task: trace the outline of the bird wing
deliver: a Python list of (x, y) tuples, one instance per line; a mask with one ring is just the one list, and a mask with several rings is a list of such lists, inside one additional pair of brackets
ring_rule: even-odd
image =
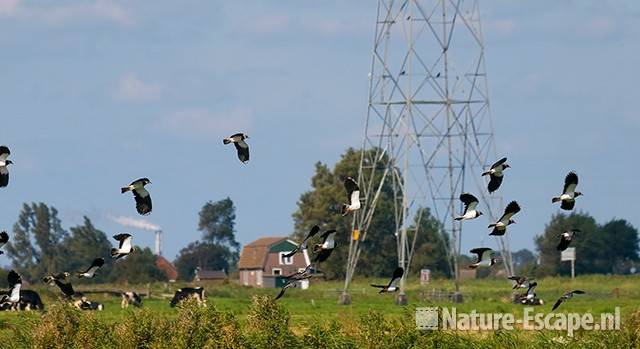
[(553, 311), (557, 309), (559, 307), (563, 300), (563, 297), (560, 297), (556, 302), (553, 307), (552, 310)]
[(131, 242), (132, 240), (132, 236), (130, 235), (121, 240), (119, 248), (122, 251), (131, 251), (132, 246)]
[(576, 173), (572, 171), (568, 173), (565, 179), (565, 182), (563, 190), (563, 194), (571, 193), (575, 192), (576, 187), (578, 183), (578, 177)]
[(0, 161), (6, 161), (7, 157), (10, 155), (10, 151), (8, 147), (3, 145), (4, 146), (0, 146)]
[[(355, 191), (359, 191), (359, 187), (357, 183), (353, 178), (349, 177), (347, 177), (344, 181), (344, 186), (347, 192), (347, 197), (350, 202), (353, 202), (353, 195), (352, 195)], [(359, 200), (359, 197), (356, 199)]]
[(286, 283), (282, 288), (279, 294), (276, 296), (274, 300), (277, 300), (283, 296), (287, 288), (289, 288), (291, 284), (290, 283)]
[(390, 287), (395, 284), (396, 281), (402, 277), (404, 273), (404, 269), (401, 267), (399, 267), (395, 269), (393, 273), (392, 278), (389, 283), (387, 287)]
[(243, 136), (243, 133), (238, 133), (231, 135), (229, 138), (236, 142), (240, 140), (242, 140)]
[(382, 285), (370, 284), (370, 286), (378, 288), (382, 288), (383, 289), (389, 287), (386, 285)]
[(331, 246), (335, 246), (335, 236), (336, 230), (328, 230), (322, 234), (323, 241), (322, 246), (324, 248), (334, 248)]
[(486, 256), (485, 255), (486, 253), (492, 251), (490, 248), (485, 248), (487, 247), (483, 248), (475, 248), (471, 250), (470, 249), (470, 253), (476, 254), (478, 258), (477, 261), (478, 262), (479, 262), (485, 259)]
[(475, 210), (477, 206), (479, 201), (478, 200), (474, 195), (467, 193), (462, 193), (459, 198), (464, 203), (465, 209), (465, 213), (471, 210)]
[(9, 175), (8, 168), (5, 166), (0, 166), (0, 187), (5, 187), (8, 185), (9, 181)]
[(560, 238), (560, 241), (557, 246), (557, 250), (562, 251), (566, 250), (566, 249), (569, 245), (571, 241), (571, 239), (568, 239), (563, 233)]
[(492, 193), (496, 191), (500, 186), (503, 180), (503, 176), (496, 176), (492, 174), (490, 176), (490, 180), (488, 185), (488, 189), (489, 193)]
[(581, 290), (575, 290), (570, 293), (575, 294), (584, 294), (587, 293)]
[(105, 261), (103, 258), (96, 258), (92, 263), (92, 267), (96, 267), (98, 268), (103, 266)]
[(331, 254), (333, 251), (333, 249), (321, 249), (317, 254), (314, 261), (315, 263), (319, 263), (323, 262), (328, 259)]
[(136, 209), (139, 214), (144, 215), (148, 215), (152, 210), (152, 203), (150, 195), (147, 190), (143, 188), (135, 189), (134, 188), (133, 192), (136, 204)]
[(575, 200), (564, 200), (562, 201), (561, 202), (561, 206), (560, 204), (561, 209), (568, 210), (572, 210), (575, 206)]
[(307, 235), (303, 240), (300, 245), (290, 252), (284, 255), (283, 256), (283, 257), (288, 258), (294, 255), (301, 249), (306, 249), (307, 247), (307, 241), (312, 237), (316, 235), (320, 228), (316, 225), (314, 225), (311, 229)]
[(0, 231), (0, 247), (7, 243), (9, 239), (9, 236), (6, 231), (2, 231), (1, 233)]
[(491, 167), (491, 169), (493, 169), (503, 164), (507, 161), (507, 158), (505, 157), (501, 159), (494, 163)]
[(521, 209), (519, 205), (516, 201), (511, 201), (507, 206), (505, 209), (503, 216), (501, 217), (499, 221), (503, 222), (504, 224), (508, 224), (509, 221), (512, 217), (514, 215), (520, 211)]
[(248, 161), (250, 156), (249, 153), (249, 148), (248, 144), (244, 141), (240, 140), (233, 143), (237, 151), (237, 155), (240, 161), (244, 163)]
[(69, 283), (64, 283), (57, 279), (53, 279), (55, 283), (64, 295), (69, 297), (75, 294), (75, 293), (71, 284)]

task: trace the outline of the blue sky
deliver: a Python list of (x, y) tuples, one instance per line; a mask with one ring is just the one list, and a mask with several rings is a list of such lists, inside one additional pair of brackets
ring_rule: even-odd
[[(181, 1), (38, 1), (0, 0), (0, 121), (0, 142), (12, 148), (11, 186), (1, 191), (0, 229), (11, 230), (23, 202), (40, 201), (57, 207), (66, 228), (81, 223), (84, 214), (109, 235), (124, 230), (132, 231), (138, 244), (152, 247), (152, 233), (124, 227), (113, 221), (117, 217), (136, 217), (131, 196), (119, 193), (119, 187), (143, 175), (150, 178), (155, 211), (147, 219), (165, 230), (165, 255), (173, 258), (181, 248), (197, 238), (197, 212), (205, 202), (231, 196), (237, 208), (237, 239), (243, 244), (263, 235), (288, 235), (294, 229), (291, 217), (300, 194), (309, 189), (315, 161), (333, 164), (346, 147), (360, 145), (366, 106), (369, 68), (376, 7), (373, 1)], [(637, 227), (635, 174), (640, 168), (633, 155), (640, 128), (638, 74), (640, 4), (632, 1), (537, 1), (517, 2), (505, 1), (481, 1), (489, 83), (498, 152), (509, 156), (512, 168), (502, 190), (524, 206), (510, 235), (513, 249), (533, 248), (533, 238), (558, 208), (550, 204), (550, 197), (560, 192), (565, 173), (573, 169), (579, 173), (584, 194), (577, 207), (592, 214), (601, 222), (615, 217), (627, 219)], [(252, 161), (246, 167), (238, 162), (233, 149), (222, 145), (221, 138), (242, 129), (251, 136)], [(465, 238), (463, 250), (482, 241), (488, 231), (481, 229)]]

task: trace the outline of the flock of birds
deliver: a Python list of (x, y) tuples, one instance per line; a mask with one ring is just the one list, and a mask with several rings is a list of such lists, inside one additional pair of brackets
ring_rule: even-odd
[[(317, 265), (327, 260), (337, 245), (335, 238), (336, 230), (330, 229), (320, 235), (322, 242), (313, 246), (313, 260), (302, 270), (284, 277), (285, 282), (275, 300), (281, 298), (289, 288), (298, 287), (299, 281), (310, 279), (318, 274)], [(122, 188), (120, 193), (133, 192), (137, 212), (141, 215), (149, 215), (152, 210), (152, 200), (146, 186), (152, 182), (147, 178), (141, 178)], [(566, 177), (562, 194), (552, 198), (552, 203), (560, 202), (560, 207), (565, 210), (573, 210), (576, 198), (583, 194), (577, 191), (578, 175), (571, 171)], [(514, 223), (513, 216), (522, 210), (517, 201), (510, 201), (499, 220), (487, 226), (492, 229), (489, 235), (500, 236), (506, 234), (508, 226)], [(348, 176), (344, 181), (344, 186), (347, 193), (347, 203), (342, 205), (341, 214), (345, 216), (361, 208), (359, 184), (352, 178)], [(543, 304), (542, 300), (536, 299), (535, 288), (538, 284), (525, 276), (511, 276), (507, 278), (515, 282), (513, 289), (527, 288), (527, 292), (519, 296), (521, 304)], [(503, 181), (505, 170), (510, 167), (506, 158), (502, 158), (491, 166), (482, 176), (489, 176), (488, 192), (492, 193), (498, 190)], [(55, 285), (60, 289), (63, 299), (70, 299), (76, 294), (69, 280), (71, 273), (63, 272), (45, 276), (43, 280), (46, 284)], [(479, 202), (476, 196), (469, 193), (462, 193), (459, 198), (464, 205), (464, 212), (454, 219), (461, 221), (469, 221), (477, 218), (483, 214), (477, 209)], [(20, 302), (21, 277), (15, 270), (11, 270), (7, 278), (10, 288), (8, 294), (0, 298), (0, 304), (9, 303), (14, 307)], [(237, 151), (238, 159), (245, 164), (249, 161), (249, 147), (246, 141), (249, 137), (244, 133), (237, 133), (222, 140), (225, 145), (233, 143)], [(135, 251), (131, 234), (121, 233), (112, 237), (119, 242), (118, 248), (112, 248), (110, 252), (112, 259), (117, 260)], [(492, 256), (493, 249), (486, 247), (470, 249), (470, 253), (477, 255), (477, 261), (468, 268), (491, 267), (500, 261)], [(0, 146), (0, 188), (8, 186), (9, 180), (8, 166), (13, 162), (7, 159), (10, 154), (9, 147)], [(398, 290), (397, 283), (403, 276), (404, 272), (403, 268), (399, 267), (394, 270), (390, 281), (385, 285), (372, 284), (371, 286), (380, 289), (379, 293), (394, 292)], [(106, 261), (102, 258), (96, 258), (88, 268), (75, 274), (77, 278), (93, 278)], [(298, 247), (283, 257), (290, 257), (299, 252), (307, 249), (308, 241), (321, 231), (318, 225), (312, 227)], [(565, 250), (579, 230), (574, 230), (561, 233), (558, 250)], [(561, 296), (553, 307), (553, 311), (564, 301), (576, 294), (585, 294), (580, 290), (574, 290)], [(0, 232), (0, 248), (9, 241), (9, 235), (5, 232)]]

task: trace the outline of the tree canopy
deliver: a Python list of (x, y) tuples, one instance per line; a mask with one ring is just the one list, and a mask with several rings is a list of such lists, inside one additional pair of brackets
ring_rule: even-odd
[(546, 226), (543, 234), (536, 237), (535, 242), (540, 255), (540, 264), (537, 272), (542, 275), (570, 274), (570, 264), (566, 262), (560, 262), (560, 252), (556, 249), (560, 234), (567, 230), (577, 229), (582, 232), (571, 241), (571, 246), (576, 248), (576, 273), (584, 274), (591, 273), (627, 273), (631, 263), (638, 261), (638, 250), (639, 246), (638, 231), (626, 221), (622, 219), (613, 219), (603, 225), (598, 224), (593, 217), (586, 213), (580, 212), (567, 215), (561, 213), (554, 215)]

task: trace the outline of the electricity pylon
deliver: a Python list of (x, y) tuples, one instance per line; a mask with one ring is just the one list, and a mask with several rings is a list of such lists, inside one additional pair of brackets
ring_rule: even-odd
[[(362, 207), (353, 217), (353, 236), (350, 242), (344, 289), (340, 299), (343, 304), (350, 303), (348, 291), (360, 254), (360, 243), (365, 240), (383, 185), (389, 181), (393, 187), (395, 208), (395, 220), (399, 265), (406, 270), (401, 282), (397, 303), (406, 304), (405, 280), (409, 272), (415, 238), (419, 233), (417, 223), (422, 208), (428, 207), (441, 224), (449, 242), (446, 248), (458, 293), (460, 276), (458, 260), (460, 254), (463, 224), (453, 218), (463, 209), (458, 197), (461, 192), (469, 191), (478, 197), (483, 211), (493, 221), (500, 215), (501, 198), (487, 194), (485, 179), (480, 177), (481, 172), (497, 159), (495, 149), (485, 67), (484, 48), (477, 0), (379, 0), (371, 66), (368, 105), (358, 179), (361, 191)], [(507, 236), (496, 238), (507, 274), (512, 275), (512, 263)]]

